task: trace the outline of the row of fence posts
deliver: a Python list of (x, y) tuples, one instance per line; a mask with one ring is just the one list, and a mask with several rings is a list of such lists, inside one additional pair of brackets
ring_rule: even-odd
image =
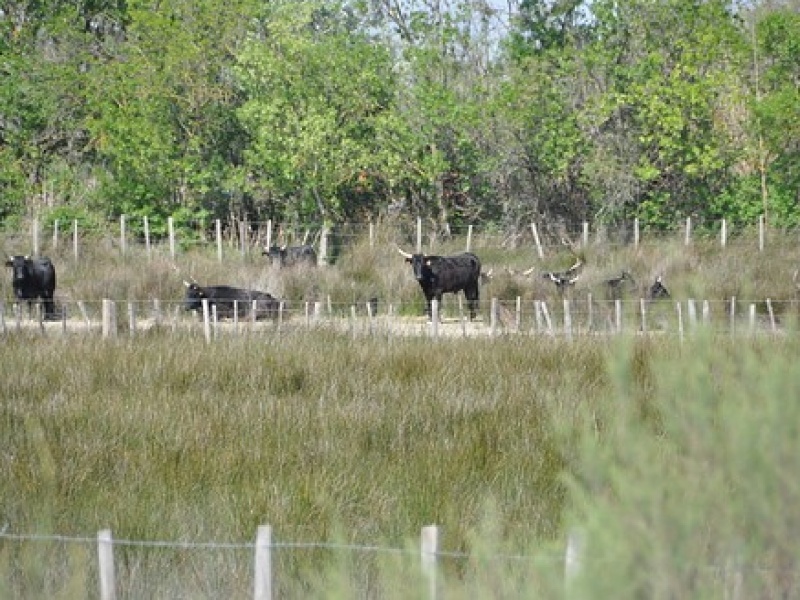
[[(522, 298), (517, 296), (512, 319), (511, 311), (502, 306), (497, 298), (491, 298), (489, 334), (494, 336), (503, 331), (521, 332), (522, 326)], [(535, 332), (555, 336), (559, 328), (545, 301), (535, 300), (533, 304)], [(103, 338), (113, 338), (118, 336), (117, 302), (104, 297), (101, 308), (101, 333)], [(216, 306), (203, 298), (202, 303), (202, 318), (204, 337), (209, 344), (216, 336), (219, 319)], [(685, 304), (689, 328), (695, 328), (701, 322), (705, 325), (710, 324), (711, 314), (709, 301), (703, 301), (699, 312), (695, 299), (688, 299)], [(561, 330), (567, 339), (571, 339), (575, 333), (571, 300), (564, 298), (563, 303), (563, 326)], [(321, 302), (305, 302), (305, 323), (310, 326), (321, 322), (323, 311)], [(430, 336), (436, 338), (440, 336), (441, 315), (438, 301), (434, 299), (431, 303)], [(622, 333), (624, 329), (622, 300), (616, 299), (614, 303), (613, 333)], [(639, 332), (646, 333), (650, 330), (648, 322), (648, 301), (642, 298), (639, 302)], [(594, 302), (590, 293), (587, 298), (587, 317), (584, 327), (585, 331), (593, 331), (595, 326)], [(127, 311), (129, 335), (135, 336), (137, 329), (137, 315), (134, 302), (129, 302)], [(728, 306), (729, 331), (736, 334), (737, 300), (731, 296)], [(682, 338), (686, 330), (682, 302), (675, 302), (678, 335)], [(365, 303), (366, 312), (370, 333), (374, 332), (377, 307), (372, 300)], [(767, 298), (765, 302), (771, 332), (777, 332), (777, 322), (771, 298)], [(87, 331), (91, 331), (92, 325), (85, 301), (77, 301), (77, 306)], [(748, 307), (748, 318), (750, 333), (755, 332), (757, 325), (757, 305), (751, 302)], [(273, 317), (279, 332), (286, 317), (285, 304), (279, 301), (277, 312)], [(353, 338), (357, 337), (357, 305), (350, 305), (350, 327)], [(161, 325), (163, 316), (160, 301), (154, 298), (152, 311), (156, 326)], [(464, 337), (468, 334), (462, 299), (459, 295), (458, 300), (459, 320)], [(13, 304), (14, 319), (17, 330), (21, 329), (23, 308), (20, 304)], [(4, 303), (0, 302), (0, 332), (7, 333), (8, 327)], [(234, 301), (232, 315), (234, 331), (238, 331), (240, 322), (238, 301)], [(248, 311), (250, 325), (254, 326), (258, 316), (258, 302), (254, 301)], [(62, 310), (61, 319), (63, 331), (67, 330), (67, 312)], [(38, 320), (40, 328), (44, 330), (43, 312), (39, 306)], [(391, 318), (394, 311), (390, 304), (386, 317)], [(328, 314), (332, 315), (333, 311), (329, 298), (328, 303)], [(174, 319), (182, 308), (176, 305)]]
[[(323, 228), (320, 233), (318, 259), (320, 266), (328, 263), (329, 228)], [(173, 217), (167, 217), (167, 233), (170, 257), (175, 260), (177, 249), (176, 235)], [(126, 255), (128, 246), (127, 215), (121, 215), (119, 224), (120, 236), (119, 241), (121, 254)], [(219, 261), (223, 261), (223, 240), (221, 219), (214, 221), (216, 254)], [(240, 252), (245, 256), (249, 245), (247, 232), (248, 226), (246, 221), (240, 221), (238, 235)], [(149, 258), (152, 254), (152, 245), (148, 216), (142, 216), (145, 251)], [(34, 255), (40, 254), (40, 230), (38, 219), (32, 219), (32, 246)], [(543, 260), (545, 256), (544, 248), (536, 223), (531, 223), (531, 230), (538, 257)], [(758, 251), (763, 251), (765, 247), (766, 229), (766, 220), (762, 214), (758, 220)], [(72, 220), (72, 242), (74, 259), (79, 259), (79, 241), (78, 220)], [(423, 244), (423, 221), (419, 217), (416, 222), (416, 252), (422, 252)], [(729, 234), (729, 229), (726, 219), (721, 219), (720, 240), (721, 247), (726, 247)], [(265, 247), (271, 247), (273, 238), (273, 223), (268, 219), (264, 233)], [(582, 225), (581, 242), (583, 248), (590, 244), (590, 224), (584, 221)], [(60, 241), (60, 221), (54, 220), (52, 248), (58, 249)], [(633, 221), (633, 246), (638, 247), (641, 240), (639, 218)], [(684, 243), (689, 247), (692, 237), (692, 218), (686, 217)], [(467, 230), (466, 251), (472, 251), (473, 226), (469, 225)], [(370, 245), (374, 247), (375, 239), (374, 223), (368, 223)], [(304, 243), (309, 236), (306, 231)]]
[[(323, 228), (319, 237), (318, 264), (323, 265), (328, 264), (328, 240), (330, 233), (329, 228)], [(125, 256), (128, 252), (128, 219), (126, 215), (121, 215), (119, 225), (119, 245), (121, 255)], [(174, 220), (171, 216), (167, 218), (167, 236), (169, 248), (169, 255), (172, 259), (176, 259), (177, 249), (177, 241)], [(216, 219), (214, 223), (215, 235), (215, 244), (218, 261), (223, 262), (223, 232), (221, 220)], [(249, 244), (247, 231), (248, 227), (247, 222), (241, 221), (239, 225), (238, 237), (239, 241), (239, 249), (242, 255), (247, 255)], [(142, 221), (145, 252), (149, 259), (152, 255), (152, 244), (149, 221), (147, 216), (143, 216)], [(38, 220), (34, 218), (31, 226), (32, 232), (32, 247), (34, 255), (40, 255), (40, 228)], [(78, 260), (80, 254), (79, 247), (79, 224), (77, 219), (72, 221), (72, 250), (74, 259)], [(52, 249), (58, 250), (60, 242), (60, 221), (55, 219), (53, 226)], [(263, 247), (268, 248), (272, 245), (273, 233), (273, 225), (271, 220), (267, 222)], [(309, 235), (307, 230), (303, 244)]]
[[(271, 600), (274, 596), (273, 550), (308, 546), (308, 544), (274, 543), (271, 525), (261, 525), (257, 529), (255, 542), (252, 546), (254, 551), (253, 600)], [(440, 530), (436, 524), (422, 527), (420, 538), (420, 571), (425, 580), (427, 598), (435, 600), (444, 595), (438, 571), (438, 559), (446, 555), (469, 559), (467, 554), (443, 552), (440, 548)], [(581, 588), (576, 584), (583, 574), (587, 548), (587, 534), (581, 527), (574, 527), (568, 533), (563, 558), (553, 557), (555, 568), (563, 565), (563, 585), (566, 598), (579, 597)], [(117, 600), (117, 587), (114, 554), (114, 545), (135, 543), (140, 546), (148, 546), (147, 542), (114, 541), (111, 529), (103, 529), (97, 533), (98, 565), (100, 600)], [(744, 567), (739, 552), (725, 560), (724, 566), (714, 567), (721, 575), (724, 597), (730, 600), (742, 600), (744, 588)], [(320, 543), (314, 546), (343, 550), (339, 545)], [(192, 547), (191, 543), (176, 544), (177, 547)], [(160, 546), (170, 546), (165, 542), (152, 542)], [(360, 550), (369, 549), (378, 550), (372, 547), (366, 548), (352, 547)], [(520, 556), (513, 556), (513, 560), (520, 560)], [(200, 545), (214, 547), (213, 543)], [(21, 540), (26, 536), (16, 536)], [(241, 544), (244, 548), (250, 544)]]
[[(272, 553), (274, 549), (291, 547), (292, 544), (273, 544), (271, 525), (262, 525), (257, 528), (254, 550), (253, 600), (270, 600), (274, 597), (273, 584), (273, 564)], [(420, 561), (421, 572), (426, 581), (427, 595), (431, 600), (435, 600), (440, 597), (441, 584), (437, 574), (438, 557), (441, 556), (439, 528), (436, 524), (422, 527), (420, 538)], [(114, 557), (114, 541), (111, 529), (104, 529), (97, 533), (99, 583), (101, 600), (115, 600), (117, 587)], [(577, 530), (569, 533), (564, 560), (564, 577), (567, 590), (571, 584), (580, 574), (585, 546), (583, 533)]]

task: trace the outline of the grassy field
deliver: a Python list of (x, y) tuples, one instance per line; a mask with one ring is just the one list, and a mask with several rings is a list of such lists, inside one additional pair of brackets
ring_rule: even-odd
[[(641, 598), (791, 598), (798, 587), (797, 519), (800, 417), (800, 340), (789, 321), (782, 336), (735, 337), (701, 329), (682, 341), (673, 336), (587, 336), (574, 341), (533, 335), (431, 340), (422, 337), (352, 336), (322, 328), (272, 329), (259, 336), (223, 336), (208, 345), (198, 330), (155, 330), (139, 337), (53, 336), (11, 331), (0, 340), (0, 474), (0, 531), (90, 537), (108, 526), (117, 540), (249, 543), (258, 525), (271, 524), (275, 542), (318, 542), (410, 550), (407, 554), (312, 547), (277, 550), (274, 567), (276, 598), (426, 598), (418, 566), (419, 528), (432, 522), (441, 526), (441, 585), (447, 598)], [(252, 551), (235, 548), (199, 549), (122, 545), (115, 548), (120, 598), (246, 598), (252, 595)], [(0, 598), (93, 598), (97, 592), (95, 545), (0, 539)], [(693, 289), (692, 269), (702, 271), (705, 295), (724, 297), (732, 290), (791, 292), (791, 246), (788, 239), (769, 274), (758, 268), (765, 256), (730, 247), (724, 257), (701, 248), (663, 247), (677, 293)], [(167, 261), (155, 260), (144, 270), (126, 258), (74, 264), (64, 259), (62, 298), (106, 296), (128, 299), (180, 295), (180, 283)], [(281, 275), (285, 293), (294, 298), (316, 288), (360, 295), (374, 285), (412, 301), (419, 294), (405, 268), (362, 247), (335, 268), (312, 276)], [(591, 276), (637, 259), (639, 273), (658, 270), (643, 251), (591, 256)], [(577, 529), (585, 541), (581, 574), (565, 589), (563, 558), (566, 536)], [(182, 256), (178, 268), (216, 278), (226, 275), (211, 255)], [(232, 284), (276, 276), (243, 258)], [(487, 262), (500, 263), (500, 254), (487, 252)]]
[[(710, 574), (730, 560), (744, 561), (766, 598), (795, 583), (794, 505), (798, 495), (796, 448), (800, 378), (794, 368), (800, 347), (795, 339), (732, 341), (701, 336), (688, 343), (641, 339), (570, 343), (526, 337), (459, 341), (360, 339), (313, 330), (265, 339), (227, 338), (208, 346), (197, 336), (154, 335), (124, 342), (69, 338), (60, 341), (10, 334), (0, 346), (2, 413), (2, 520), (11, 532), (91, 536), (106, 526), (120, 539), (248, 542), (259, 524), (273, 525), (276, 541), (341, 543), (398, 548), (413, 545), (422, 524), (441, 525), (443, 550), (474, 555), (471, 559), (442, 559), (444, 576), (456, 596), (480, 589), (496, 597), (552, 597), (564, 579), (557, 553), (572, 526), (581, 525), (591, 540), (584, 566), (593, 591), (608, 596), (718, 597), (720, 578)], [(122, 546), (118, 551), (122, 597), (248, 597), (253, 558), (247, 552), (183, 552)], [(408, 587), (395, 587), (417, 560), (313, 550), (278, 552), (275, 580), (282, 597), (408, 597)], [(11, 597), (69, 596), (70, 586), (94, 588), (93, 554), (77, 558), (59, 544), (1, 542), (0, 591)], [(494, 559), (517, 555), (531, 557), (524, 561)]]

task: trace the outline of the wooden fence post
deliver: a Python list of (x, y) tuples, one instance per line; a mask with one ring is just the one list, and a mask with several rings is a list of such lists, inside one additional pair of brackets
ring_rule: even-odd
[(589, 244), (589, 239), (590, 227), (588, 222), (584, 220), (583, 224), (582, 247), (587, 248)]
[(40, 255), (39, 230), (39, 221), (37, 217), (33, 217), (31, 225), (32, 241), (32, 249), (34, 257)]
[(264, 248), (268, 251), (272, 244), (272, 229), (273, 227), (271, 218), (267, 222), (266, 231), (265, 246)]
[(255, 561), (254, 584), (254, 600), (271, 600), (272, 596), (271, 568), (271, 527), (267, 525), (258, 526), (255, 547)]
[(207, 298), (201, 299), (202, 311), (203, 326), (204, 336), (207, 344), (210, 344), (212, 340), (211, 323), (210, 324), (211, 318), (209, 303)]
[(146, 214), (143, 217), (143, 227), (144, 233), (146, 254), (148, 258), (148, 260), (151, 259), (151, 245), (149, 225), (149, 220)]
[(570, 310), (570, 302), (568, 298), (563, 298), (564, 324), (565, 336), (567, 340), (572, 341), (572, 322)]
[(55, 218), (53, 225), (53, 250), (56, 251), (58, 250), (59, 238), (59, 220)]
[(416, 230), (416, 253), (422, 253), (422, 222), (421, 217), (417, 217)]
[(639, 219), (635, 217), (634, 222), (634, 248), (638, 248), (640, 241), (640, 232)]
[(422, 528), (421, 537), (421, 563), (422, 571), (427, 580), (428, 586), (428, 597), (432, 600), (437, 599), (437, 577), (436, 568), (438, 548), (439, 543), (438, 536), (438, 527), (435, 525), (430, 525)]
[(326, 266), (328, 263), (328, 244), (329, 228), (326, 224), (322, 229), (320, 237), (320, 241), (318, 257), (318, 266)]
[(689, 246), (691, 242), (692, 224), (691, 217), (686, 217), (685, 234), (685, 246)]
[(128, 302), (128, 311), (129, 331), (129, 335), (131, 338), (135, 337), (136, 331), (136, 325), (137, 325), (135, 304), (132, 302)]
[(723, 218), (721, 222), (721, 228), (720, 239), (721, 247), (725, 249), (727, 242), (727, 221)]
[(77, 261), (79, 257), (78, 229), (78, 220), (74, 218), (73, 223), (73, 255), (75, 260)]
[(538, 255), (540, 259), (544, 259), (544, 254), (539, 235), (535, 222), (531, 222), (531, 228)]
[(554, 332), (552, 323), (547, 306), (546, 301), (540, 301), (540, 307), (545, 326), (549, 335), (553, 336)]
[(217, 254), (218, 262), (222, 262), (222, 240), (221, 223), (220, 219), (215, 219), (215, 236), (216, 240)]
[(775, 333), (777, 332), (777, 325), (773, 308), (772, 303), (770, 298), (766, 298), (766, 304), (770, 321), (771, 329), (772, 332)]
[(120, 252), (123, 257), (127, 254), (126, 240), (126, 217), (123, 213), (120, 217)]
[(105, 529), (98, 532), (98, 564), (100, 584), (100, 596), (101, 600), (114, 600), (116, 597), (116, 591), (112, 534), (110, 529)]
[(434, 339), (438, 338), (439, 330), (439, 311), (440, 309), (438, 300), (432, 298), (431, 303), (431, 319), (430, 326), (431, 335)]
[(565, 555), (565, 586), (567, 593), (567, 597), (573, 596), (574, 592), (575, 583), (582, 571), (585, 549), (585, 537), (584, 532), (574, 529), (568, 534), (567, 545)]
[(176, 256), (176, 241), (175, 236), (174, 221), (173, 217), (168, 217), (167, 221), (168, 229), (169, 243), (170, 253), (170, 257), (174, 260)]
[(110, 299), (104, 298), (102, 301), (102, 338), (111, 338), (116, 337), (117, 333), (116, 307), (116, 303)]
[(765, 217), (763, 214), (759, 216), (759, 251), (762, 252), (764, 251), (765, 243)]
[(466, 248), (466, 252), (470, 252), (472, 243), (473, 226), (471, 223), (468, 227), (467, 235)]

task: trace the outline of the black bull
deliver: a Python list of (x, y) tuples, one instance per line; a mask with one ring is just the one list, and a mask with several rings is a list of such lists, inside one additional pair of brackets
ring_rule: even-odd
[(426, 314), (432, 318), (431, 302), (435, 298), (440, 306), (443, 293), (457, 293), (463, 290), (468, 304), (470, 319), (476, 318), (479, 301), (479, 286), (481, 266), (479, 258), (474, 254), (468, 252), (453, 256), (433, 256), (421, 254), (411, 254), (398, 250), (412, 266), (414, 275), (421, 287), (426, 299)]
[(317, 254), (313, 247), (309, 245), (293, 246), (276, 246), (272, 246), (264, 249), (263, 254), (267, 255), (271, 261), (273, 266), (279, 268), (300, 265), (315, 266), (317, 263)]
[(209, 310), (216, 306), (217, 317), (223, 318), (236, 316), (245, 317), (252, 314), (253, 307), (255, 302), (255, 319), (278, 317), (281, 302), (269, 293), (259, 291), (227, 286), (201, 286), (196, 283), (183, 282), (186, 288), (185, 309), (189, 311), (194, 310), (202, 311), (202, 300), (208, 300)]
[(55, 319), (55, 308), (53, 298), (56, 285), (56, 275), (55, 268), (51, 260), (46, 257), (32, 259), (27, 256), (9, 256), (5, 264), (12, 268), (12, 284), (15, 296), (18, 301), (27, 301), (30, 307), (36, 299), (41, 299), (44, 309), (44, 319)]

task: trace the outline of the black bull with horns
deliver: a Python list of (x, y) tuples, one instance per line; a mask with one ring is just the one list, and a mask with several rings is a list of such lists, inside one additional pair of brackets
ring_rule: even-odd
[(421, 287), (426, 300), (426, 314), (432, 318), (431, 302), (435, 298), (440, 305), (443, 293), (457, 293), (463, 290), (468, 304), (470, 319), (476, 318), (479, 301), (479, 285), (481, 273), (481, 265), (480, 260), (475, 254), (467, 252), (452, 256), (438, 256), (408, 253), (398, 248), (398, 250), (412, 266), (414, 275)]

